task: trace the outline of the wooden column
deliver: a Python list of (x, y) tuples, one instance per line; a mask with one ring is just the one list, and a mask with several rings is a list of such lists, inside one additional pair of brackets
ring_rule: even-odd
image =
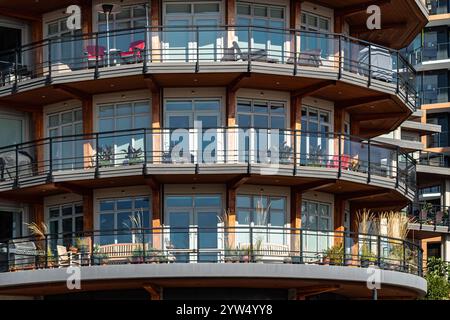
[(162, 225), (161, 208), (161, 190), (159, 185), (158, 187), (152, 188), (152, 222), (151, 227), (154, 228), (153, 233), (153, 247), (159, 249), (163, 249), (164, 242), (162, 228), (161, 230)]
[(44, 221), (45, 223), (44, 207), (43, 203), (35, 203), (30, 206), (30, 216), (29, 218), (30, 222), (34, 222), (35, 223), (39, 226), (41, 226)]
[(84, 0), (81, 2), (82, 20), (81, 22), (82, 26), (82, 33), (85, 34), (89, 34), (93, 32), (93, 28), (92, 5), (92, 1), (90, 0)]
[[(33, 131), (34, 140), (39, 140), (44, 139), (44, 117), (42, 109), (36, 111), (32, 113), (32, 117), (33, 127), (34, 133)], [(38, 143), (34, 151), (35, 155), (36, 162), (36, 166), (35, 170), (36, 170), (38, 174), (44, 174), (46, 169), (45, 167), (44, 146), (43, 141), (42, 143)]]
[[(32, 53), (32, 62), (34, 65), (36, 69), (33, 71), (39, 76), (43, 74), (43, 46), (39, 46), (33, 50)], [(32, 20), (31, 27), (31, 39), (33, 43), (36, 42), (41, 41), (43, 38), (43, 23), (41, 19), (33, 21)]]
[(236, 116), (237, 111), (236, 90), (233, 90), (229, 88), (227, 88), (226, 93), (226, 112), (227, 126), (229, 127), (233, 127), (237, 125), (237, 121)]
[(158, 27), (162, 26), (162, 21), (161, 19), (162, 15), (162, 11), (161, 4), (160, 0), (151, 0), (150, 9), (150, 14), (151, 20), (150, 27), (151, 25), (150, 33), (152, 46), (151, 49), (152, 49), (151, 56), (152, 62), (161, 62), (162, 53), (161, 40), (160, 32), (163, 31)]
[[(236, 24), (236, 0), (225, 0), (225, 24), (229, 26), (235, 26)], [(235, 31), (233, 27), (229, 27), (227, 32), (226, 47), (226, 48), (230, 48), (233, 46), (233, 42), (235, 37)]]
[(91, 190), (90, 189), (88, 193), (83, 195), (83, 229), (85, 232), (88, 231), (93, 231), (94, 229), (94, 204), (93, 191)]
[(226, 201), (228, 216), (228, 221), (225, 221), (225, 227), (227, 228), (225, 231), (226, 235), (226, 249), (232, 250), (236, 249), (236, 236), (235, 234), (237, 230), (233, 228), (236, 227), (236, 203), (237, 191), (233, 188), (229, 188), (227, 185), (226, 196)]
[(359, 258), (358, 260), (359, 252), (359, 239), (358, 235), (359, 231), (359, 227), (357, 219), (357, 212), (358, 208), (357, 208), (353, 205), (350, 202), (350, 231), (352, 234), (351, 239), (352, 237), (353, 243), (351, 249), (351, 264), (353, 264), (358, 265), (359, 263)]
[(301, 140), (302, 118), (302, 96), (291, 96), (290, 113), (290, 127), (293, 131), (292, 144), (293, 150), (296, 150), (297, 155), (293, 155), (295, 160), (296, 158), (295, 165), (299, 164), (299, 160), (298, 156), (301, 145)]
[(234, 151), (238, 150), (238, 143), (237, 139), (238, 135), (237, 122), (237, 107), (236, 90), (227, 88), (226, 93), (226, 125), (228, 128), (225, 134), (226, 138), (226, 147), (228, 151), (226, 157), (227, 157), (226, 161), (231, 162), (236, 162), (238, 159), (238, 154)]
[(337, 133), (334, 137), (334, 154), (338, 156), (339, 148), (339, 142), (341, 145), (341, 154), (343, 153), (345, 141), (342, 136), (339, 135), (339, 133), (344, 133), (344, 113), (343, 109), (339, 108), (335, 108), (334, 117), (334, 132)]
[(161, 88), (154, 88), (152, 91), (152, 130), (151, 135), (153, 152), (147, 156), (153, 156), (153, 162), (158, 163), (162, 162), (162, 155), (163, 157), (162, 148), (162, 130), (163, 124), (162, 126), (161, 111)]
[(351, 128), (351, 135), (358, 136), (360, 135), (360, 122), (353, 119), (353, 116), (351, 119), (350, 130)]
[(334, 243), (336, 244), (340, 244), (344, 243), (344, 239), (345, 235), (344, 233), (345, 229), (345, 200), (340, 197), (339, 195), (335, 195), (334, 208), (335, 206), (334, 219), (334, 229), (336, 233), (336, 235)]
[[(292, 229), (300, 229), (302, 225), (301, 217), (302, 213), (301, 211), (302, 205), (302, 192), (294, 187), (291, 187), (291, 195), (290, 218), (290, 225)], [(291, 250), (295, 253), (300, 252), (300, 230), (294, 230), (291, 239)]]
[(95, 137), (90, 135), (94, 132), (93, 121), (94, 115), (92, 98), (82, 100), (82, 109), (83, 129), (83, 133), (86, 139), (83, 144), (84, 164), (84, 168), (89, 168), (93, 166), (93, 157), (95, 153), (94, 150), (98, 147), (95, 144)]
[[(290, 29), (296, 30), (300, 30), (301, 28), (301, 6), (302, 0), (291, 0), (290, 3), (290, 23), (289, 25)], [(292, 36), (290, 40), (290, 45), (292, 54), (297, 51), (298, 52), (300, 48), (300, 38), (299, 34), (293, 31), (291, 31)], [(295, 38), (293, 37), (297, 37), (297, 46), (295, 49)]]

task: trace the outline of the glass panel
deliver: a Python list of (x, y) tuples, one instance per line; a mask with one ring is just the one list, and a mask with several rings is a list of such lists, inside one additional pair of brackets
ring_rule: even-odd
[(191, 13), (191, 4), (166, 4), (166, 12), (167, 14), (182, 13)]
[[(198, 240), (198, 248), (200, 251), (203, 249), (217, 249), (218, 247), (217, 222), (218, 224), (217, 212), (199, 212), (197, 215), (199, 231)], [(198, 262), (217, 262), (217, 257), (218, 253), (215, 252), (200, 252), (198, 256)]]
[(167, 112), (168, 111), (191, 111), (193, 107), (191, 101), (167, 101), (165, 107)]
[(73, 210), (72, 206), (64, 206), (62, 209), (62, 214), (63, 216), (72, 215)]
[(127, 103), (129, 104), (118, 104), (116, 110), (116, 115), (119, 116), (127, 115), (131, 115), (132, 111), (132, 107), (131, 104)]
[(192, 207), (192, 201), (193, 201), (192, 197), (186, 196), (168, 196), (167, 199), (167, 207)]
[[(189, 235), (190, 217), (190, 212), (169, 212), (170, 226), (170, 241), (173, 246), (175, 250), (180, 249), (189, 249), (190, 247)], [(189, 253), (175, 253), (176, 262), (189, 262)]]
[(263, 7), (257, 6), (258, 7), (254, 7), (254, 16), (266, 17), (267, 15), (267, 7)]
[(115, 202), (113, 201), (101, 201), (100, 204), (100, 211), (109, 211), (114, 210), (114, 206)]
[(237, 7), (237, 14), (244, 15), (251, 15), (251, 9), (250, 5), (240, 4), (238, 4)]
[(130, 209), (132, 208), (132, 200), (130, 199), (120, 199), (122, 200), (117, 200), (117, 210)]
[(250, 208), (251, 204), (251, 198), (248, 196), (238, 196), (237, 199), (237, 207), (242, 208)]
[(49, 127), (55, 127), (59, 125), (59, 115), (57, 114), (53, 115), (50, 115), (48, 119), (49, 119)]
[(249, 113), (251, 112), (251, 102), (249, 101), (244, 101), (240, 100), (239, 102), (238, 100), (237, 110), (238, 112), (242, 112)]
[(221, 200), (220, 196), (197, 196), (195, 199), (195, 207), (221, 207)]
[(283, 211), (271, 211), (270, 218), (270, 222), (271, 226), (282, 227), (284, 227), (285, 223), (285, 215)]
[(217, 3), (202, 3), (200, 4), (194, 4), (194, 13), (214, 13), (219, 12), (219, 4)]
[(114, 116), (114, 106), (101, 106), (99, 109), (99, 116), (102, 117), (107, 117)]
[(51, 218), (55, 218), (59, 217), (60, 213), (60, 212), (59, 208), (52, 208), (54, 209), (50, 209), (49, 212), (49, 217)]

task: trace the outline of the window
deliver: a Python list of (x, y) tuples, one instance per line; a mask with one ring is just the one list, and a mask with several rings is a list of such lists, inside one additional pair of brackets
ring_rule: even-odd
[(237, 104), (237, 119), (239, 127), (245, 128), (274, 129), (280, 129), (282, 130), (286, 128), (286, 107), (285, 102), (278, 101), (258, 100), (238, 99)]
[(23, 141), (23, 136), (24, 130), (23, 123), (23, 119), (20, 117), (10, 116), (4, 114), (0, 116), (0, 147), (10, 146), (10, 145), (22, 143)]
[[(284, 60), (284, 47), (285, 35), (284, 30), (286, 25), (285, 16), (285, 11), (284, 7), (259, 4), (253, 4), (242, 2), (238, 2), (237, 7), (237, 21), (239, 26), (252, 26), (251, 39), (251, 49), (263, 49), (267, 51), (270, 58), (280, 60)], [(236, 31), (239, 46), (246, 51), (249, 49), (248, 29), (241, 28)]]
[(321, 165), (325, 164), (332, 153), (333, 139), (333, 135), (329, 133), (332, 132), (331, 117), (331, 113), (332, 112), (306, 105), (302, 107), (302, 131), (305, 133), (301, 135), (301, 163), (310, 165), (312, 164)]
[[(84, 163), (83, 146), (84, 142), (82, 138), (69, 137), (83, 133), (82, 111), (81, 108), (77, 108), (71, 110), (47, 114), (47, 131), (48, 137), (59, 137), (52, 139), (52, 156), (54, 169), (69, 169), (82, 168)], [(70, 136), (65, 139), (64, 136)]]
[(250, 234), (247, 229), (241, 227), (253, 226), (253, 242), (260, 241), (266, 243), (287, 244), (288, 236), (283, 231), (287, 223), (287, 197), (267, 195), (252, 195), (238, 194), (236, 202), (237, 222), (239, 229), (236, 237), (239, 243), (249, 243), (249, 239)]
[(247, 225), (279, 227), (283, 228), (286, 223), (286, 198), (278, 196), (258, 195), (237, 195), (237, 220), (239, 225), (243, 226)]
[[(149, 235), (146, 240), (141, 238), (142, 232), (147, 234), (150, 232), (143, 232), (141, 228), (150, 228), (151, 211), (150, 198), (147, 196), (135, 196), (137, 197), (132, 197), (105, 199), (100, 200), (98, 204), (99, 212), (99, 222), (101, 234), (100, 244), (125, 243), (133, 243), (151, 240)], [(141, 232), (132, 232), (135, 228), (140, 229)]]
[(329, 232), (333, 232), (332, 227), (332, 219), (331, 204), (306, 200), (302, 202), (301, 208), (302, 218), (303, 240), (303, 250), (306, 260), (314, 260), (324, 252), (328, 247), (332, 245), (333, 239), (333, 234), (330, 235)]
[(98, 121), (99, 131), (105, 133), (100, 135), (99, 144), (99, 152), (101, 152), (101, 159), (104, 165), (109, 165), (114, 164), (118, 165), (125, 164), (133, 164), (142, 162), (144, 157), (144, 152), (150, 150), (151, 139), (146, 139), (147, 145), (144, 147), (144, 130), (132, 130), (135, 129), (149, 129), (151, 126), (151, 114), (150, 103), (147, 99), (143, 101), (139, 101), (102, 105), (98, 106)]
[(331, 31), (331, 19), (327, 17), (320, 16), (312, 13), (306, 12), (301, 13), (301, 30), (307, 31), (311, 31), (311, 33), (305, 32), (301, 34), (300, 42), (302, 51), (312, 51), (319, 50), (323, 59), (335, 53), (331, 52), (333, 48), (333, 36), (328, 35)]
[[(145, 5), (132, 5), (128, 6), (121, 6), (120, 12), (111, 14), (109, 18), (109, 30), (138, 29), (133, 32), (129, 31), (119, 32), (112, 32), (110, 35), (110, 48), (118, 49), (121, 51), (128, 51), (130, 44), (135, 41), (144, 40), (145, 35), (144, 28), (147, 23), (147, 15)], [(98, 13), (98, 31), (102, 32), (106, 32), (106, 15), (103, 13)], [(99, 45), (106, 47), (107, 43), (106, 35), (99, 39)]]
[(50, 22), (46, 24), (46, 29), (47, 39), (54, 39), (51, 43), (51, 47), (52, 61), (58, 61), (67, 65), (72, 69), (81, 68), (84, 58), (82, 55), (83, 51), (83, 42), (81, 37), (82, 33), (82, 30), (69, 30), (67, 27), (67, 18), (65, 17)]
[(48, 218), (50, 234), (55, 235), (51, 242), (53, 250), (55, 249), (57, 244), (67, 246), (74, 243), (74, 239), (79, 236), (78, 232), (83, 232), (83, 207), (81, 203), (73, 203), (69, 204), (66, 204), (48, 207)]

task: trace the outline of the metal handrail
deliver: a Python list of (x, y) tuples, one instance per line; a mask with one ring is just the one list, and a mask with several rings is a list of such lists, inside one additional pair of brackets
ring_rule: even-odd
[[(202, 228), (197, 226), (175, 227), (166, 226), (150, 228), (141, 227), (46, 234), (42, 236), (28, 236), (0, 241), (0, 247), (8, 250), (8, 258), (0, 266), (1, 272), (27, 269), (35, 269), (53, 267), (61, 263), (58, 258), (57, 245), (68, 247), (77, 247), (78, 263), (87, 266), (107, 263), (98, 262), (99, 259), (112, 260), (115, 264), (180, 262), (187, 263), (208, 262), (213, 263), (240, 262), (290, 263), (295, 264), (330, 264), (346, 266), (368, 267), (372, 265), (388, 270), (393, 270), (422, 276), (422, 250), (419, 245), (408, 240), (381, 235), (342, 231), (263, 226), (254, 226), (252, 223), (246, 226), (229, 226), (221, 223), (214, 227)], [(175, 237), (179, 234), (197, 236), (217, 234), (217, 243), (216, 247), (201, 247), (199, 240), (196, 245), (178, 247)], [(120, 257), (103, 248), (115, 246), (125, 248), (120, 250)], [(13, 252), (17, 249), (28, 245), (28, 252)], [(312, 239), (314, 246), (308, 244)], [(115, 241), (121, 237), (122, 241)]]

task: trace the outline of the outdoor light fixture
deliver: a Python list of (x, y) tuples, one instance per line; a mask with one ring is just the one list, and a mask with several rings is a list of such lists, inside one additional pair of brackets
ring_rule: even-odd
[(106, 35), (107, 49), (106, 53), (107, 59), (107, 64), (109, 67), (110, 63), (110, 57), (109, 59), (110, 53), (110, 37), (109, 32), (110, 30), (109, 25), (110, 15), (116, 13), (120, 13), (121, 9), (120, 5), (114, 4), (100, 4), (96, 6), (96, 10), (97, 12), (105, 14), (106, 20)]

